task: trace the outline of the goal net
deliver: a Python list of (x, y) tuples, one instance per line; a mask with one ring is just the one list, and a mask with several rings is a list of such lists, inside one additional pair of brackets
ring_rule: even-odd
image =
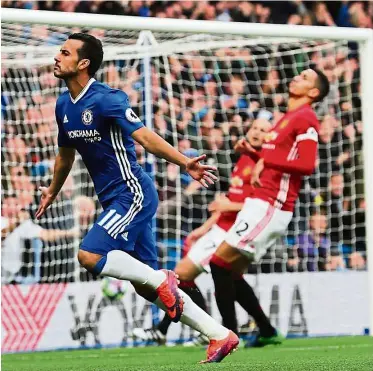
[[(315, 67), (326, 71), (331, 87), (328, 97), (315, 107), (321, 126), (319, 138), (319, 153), (314, 174), (305, 179), (287, 235), (257, 263), (249, 266), (249, 273), (307, 272), (366, 269), (365, 207), (362, 138), (360, 71), (357, 44), (341, 41), (319, 40), (311, 41), (298, 38), (264, 37), (258, 38), (225, 34), (220, 35), (100, 29), (8, 23), (2, 23), (2, 228), (3, 239), (2, 260), (2, 283), (47, 283), (89, 281), (96, 279), (77, 266), (76, 254), (81, 241), (101, 211), (89, 174), (78, 154), (71, 174), (56, 201), (39, 222), (34, 219), (40, 195), (37, 188), (50, 184), (57, 147), (57, 127), (54, 116), (55, 103), (59, 95), (66, 89), (63, 82), (53, 77), (53, 56), (71, 32), (88, 32), (100, 38), (104, 45), (104, 63), (95, 78), (128, 93), (132, 107), (145, 124), (190, 158), (204, 152), (207, 156), (206, 162), (218, 168), (219, 182), (205, 190), (174, 165), (153, 157), (136, 144), (138, 160), (153, 179), (158, 191), (160, 202), (154, 224), (160, 267), (172, 269), (183, 254), (183, 242), (186, 236), (209, 217), (208, 205), (218, 194), (227, 192), (232, 181), (231, 172), (238, 157), (233, 148), (238, 139), (244, 136), (254, 120), (263, 119), (275, 123), (285, 114), (288, 100), (287, 87), (292, 78), (304, 69)], [(17, 239), (10, 238), (17, 229)]]
[[(330, 95), (316, 108), (321, 124), (318, 165), (315, 173), (305, 181), (287, 238), (266, 254), (255, 269), (262, 272), (307, 271), (342, 269), (365, 269), (364, 193), (363, 184), (359, 65), (356, 49), (346, 42), (308, 41), (270, 38), (260, 39), (226, 35), (222, 36), (99, 30), (83, 29), (101, 38), (105, 47), (105, 61), (96, 78), (126, 92), (134, 109), (145, 123), (188, 157), (206, 152), (207, 162), (219, 168), (219, 183), (206, 190), (175, 166), (146, 155), (141, 148), (137, 147), (139, 161), (151, 174), (159, 192), (160, 206), (154, 223), (161, 265), (172, 269), (182, 254), (183, 239), (209, 217), (208, 205), (218, 193), (227, 192), (231, 180), (230, 175), (237, 157), (232, 148), (239, 137), (244, 136), (252, 122), (259, 118), (275, 123), (286, 111), (288, 82), (299, 72), (312, 66), (326, 71), (331, 85)], [(3, 205), (17, 220), (20, 207), (33, 218), (37, 207), (38, 187), (50, 184), (56, 149), (56, 127), (54, 119), (54, 108), (57, 97), (66, 88), (53, 75), (53, 56), (69, 33), (82, 30), (40, 25), (17, 25), (3, 24), (2, 83)], [(78, 236), (70, 235), (45, 241), (27, 238), (31, 243), (23, 243), (18, 254), (9, 254), (9, 259), (16, 259), (18, 264), (7, 261), (7, 254), (3, 261), (7, 265), (20, 267), (19, 272), (9, 272), (12, 279), (21, 280), (36, 273), (40, 282), (69, 281), (80, 278), (76, 271), (75, 252), (81, 239), (100, 211), (91, 181), (79, 157), (72, 172), (58, 199), (38, 225), (44, 228), (65, 231), (81, 230)], [(307, 246), (306, 237), (316, 231), (321, 238), (318, 250)], [(35, 244), (41, 246), (39, 256), (35, 256)]]

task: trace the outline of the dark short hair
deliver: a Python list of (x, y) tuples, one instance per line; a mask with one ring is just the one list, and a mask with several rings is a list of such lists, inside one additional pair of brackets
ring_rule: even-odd
[(319, 90), (319, 94), (314, 100), (314, 102), (319, 102), (323, 100), (328, 94), (330, 89), (330, 85), (328, 79), (324, 73), (320, 70), (316, 68), (311, 68), (316, 72), (317, 76), (316, 85), (315, 87)]
[(88, 67), (88, 73), (90, 77), (93, 77), (101, 66), (103, 59), (103, 49), (101, 41), (95, 37), (87, 33), (74, 33), (69, 36), (68, 39), (79, 40), (83, 42), (83, 46), (78, 50), (79, 60), (86, 59), (90, 60), (90, 63)]
[(310, 214), (311, 218), (312, 216), (321, 215), (328, 216), (328, 212), (325, 206), (321, 206), (319, 207), (313, 207)]

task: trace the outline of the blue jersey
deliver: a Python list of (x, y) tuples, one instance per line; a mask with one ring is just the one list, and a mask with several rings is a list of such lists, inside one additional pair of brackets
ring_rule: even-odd
[(59, 130), (58, 139), (58, 147), (74, 147), (80, 154), (92, 178), (96, 192), (101, 203), (104, 207), (111, 200), (120, 195), (125, 202), (133, 204), (137, 211), (142, 208), (144, 196), (143, 188), (148, 187), (152, 181), (137, 162), (134, 143), (131, 133), (144, 126), (130, 107), (128, 97), (123, 91), (111, 88), (105, 84), (97, 82), (92, 78), (76, 98), (72, 99), (68, 91), (62, 94), (57, 101), (55, 114)]

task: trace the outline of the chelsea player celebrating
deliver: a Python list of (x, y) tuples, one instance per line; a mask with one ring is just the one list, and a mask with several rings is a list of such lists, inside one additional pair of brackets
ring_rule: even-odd
[(146, 128), (130, 107), (128, 97), (125, 93), (98, 82), (93, 77), (103, 61), (103, 50), (101, 42), (89, 34), (76, 33), (69, 36), (55, 57), (54, 75), (65, 81), (68, 90), (59, 97), (56, 106), (55, 115), (59, 130), (58, 139), (59, 152), (55, 161), (53, 178), (49, 187), (41, 187), (42, 197), (36, 217), (40, 218), (55, 199), (66, 179), (73, 165), (76, 149), (80, 154), (93, 180), (96, 192), (104, 210), (82, 242), (78, 255), (79, 263), (89, 271), (97, 275), (108, 276), (130, 281), (139, 295), (153, 302), (166, 311), (174, 322), (181, 321), (207, 336), (210, 340), (205, 362), (219, 362), (239, 345), (237, 336), (218, 323), (200, 308), (183, 292), (177, 286), (177, 277), (172, 271), (156, 270), (157, 260), (156, 246), (152, 232), (151, 222), (158, 206), (158, 196), (153, 182), (136, 161), (134, 140), (141, 144), (146, 150), (183, 168), (196, 180), (206, 187), (217, 179), (211, 172), (216, 168), (199, 163), (205, 156), (188, 159), (156, 134)]

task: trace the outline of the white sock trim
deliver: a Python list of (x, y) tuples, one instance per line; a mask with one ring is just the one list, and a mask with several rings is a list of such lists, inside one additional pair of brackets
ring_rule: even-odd
[(101, 275), (129, 281), (140, 284), (146, 284), (156, 290), (165, 279), (166, 275), (163, 271), (154, 269), (134, 258), (124, 251), (118, 250), (113, 250), (108, 253), (106, 263), (102, 270)]
[[(195, 330), (201, 333), (210, 339), (219, 340), (223, 339), (229, 335), (229, 330), (221, 325), (217, 321), (195, 304), (189, 296), (181, 290), (180, 291), (184, 301), (184, 308), (182, 316), (180, 321), (184, 324), (189, 326)], [(158, 297), (154, 303), (163, 310), (166, 310), (163, 304)]]

